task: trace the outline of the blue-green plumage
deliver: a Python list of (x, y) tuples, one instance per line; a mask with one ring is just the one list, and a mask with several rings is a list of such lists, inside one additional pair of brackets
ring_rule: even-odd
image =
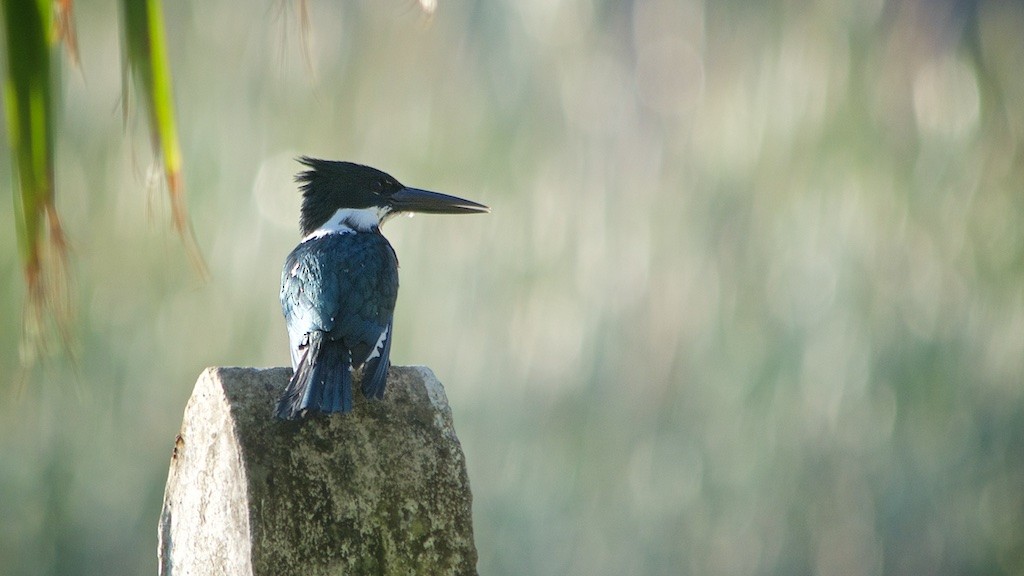
[(405, 187), (383, 172), (358, 164), (300, 158), (311, 169), (299, 174), (304, 198), (300, 223), (304, 239), (287, 257), (282, 273), (280, 299), (288, 330), (294, 373), (276, 408), (278, 418), (295, 419), (309, 412), (349, 412), (352, 408), (353, 371), (362, 369), (361, 391), (366, 398), (384, 398), (391, 346), (393, 317), (398, 288), (398, 261), (394, 251), (380, 232), (380, 224), (389, 216), (402, 211), (442, 213), (472, 213), (489, 211), (485, 206), (461, 198)]

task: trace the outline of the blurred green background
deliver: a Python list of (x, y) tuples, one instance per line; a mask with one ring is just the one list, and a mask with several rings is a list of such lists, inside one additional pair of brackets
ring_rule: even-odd
[[(82, 70), (63, 66), (57, 150), (57, 201), (72, 243), (79, 363), (73, 368), (54, 337), (48, 358), (18, 385), (22, 291), (10, 201), (0, 201), (0, 355), (0, 575), (155, 573), (157, 519), (171, 449), (193, 382), (206, 365), (287, 365), (287, 341), (277, 298), (280, 264), (298, 239), (297, 155), (368, 162), (413, 185), (476, 199), (494, 208), (490, 216), (398, 218), (384, 228), (403, 264), (392, 361), (431, 366), (445, 384), (468, 462), (482, 575), (753, 574), (1024, 574), (1024, 5), (1010, 1), (702, 2), (696, 0), (441, 2), (431, 18), (411, 0), (310, 2), (310, 60), (304, 60), (297, 5), (283, 2), (166, 2), (165, 12), (188, 197), (196, 234), (213, 274), (206, 284), (197, 277), (168, 223), (170, 216), (140, 114), (122, 130), (117, 4), (104, 0), (76, 5)], [(0, 196), (11, 198), (10, 155), (2, 138)]]

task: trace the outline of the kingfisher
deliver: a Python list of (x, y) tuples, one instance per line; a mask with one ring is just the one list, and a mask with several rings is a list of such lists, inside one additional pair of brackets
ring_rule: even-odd
[(293, 375), (276, 408), (277, 418), (291, 420), (313, 413), (351, 412), (353, 379), (361, 369), (360, 391), (367, 398), (384, 398), (392, 339), (393, 316), (398, 290), (398, 261), (395, 251), (380, 231), (381, 225), (395, 214), (411, 212), (461, 214), (490, 212), (488, 206), (453, 196), (404, 186), (386, 172), (355, 163), (303, 157), (297, 160), (309, 169), (296, 175), (302, 194), (300, 225), (302, 240), (286, 258), (282, 272), (280, 300), (288, 331)]

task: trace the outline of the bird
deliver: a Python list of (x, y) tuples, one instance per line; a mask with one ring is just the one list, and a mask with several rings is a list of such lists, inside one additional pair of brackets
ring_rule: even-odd
[(486, 205), (449, 195), (405, 186), (391, 175), (366, 165), (301, 156), (298, 161), (308, 169), (295, 176), (302, 194), (299, 224), (302, 239), (285, 260), (281, 278), (280, 301), (288, 333), (293, 374), (275, 408), (276, 417), (283, 420), (302, 419), (312, 413), (347, 413), (353, 409), (352, 389), (356, 373), (361, 370), (360, 389), (365, 398), (384, 399), (392, 340), (393, 316), (399, 289), (397, 254), (379, 229), (386, 220), (400, 213), (468, 214), (490, 212)]

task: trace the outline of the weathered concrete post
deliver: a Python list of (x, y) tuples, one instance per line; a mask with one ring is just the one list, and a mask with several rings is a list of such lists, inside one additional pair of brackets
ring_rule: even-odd
[(452, 425), (451, 412), (442, 386), (427, 367), (391, 367), (386, 401), (364, 401), (359, 394), (352, 414), (315, 417), (295, 422), (278, 421), (272, 416), (274, 404), (290, 378), (290, 369), (209, 368), (202, 373), (185, 410), (184, 421), (172, 455), (159, 527), (159, 574), (170, 576), (193, 575), (476, 574), (476, 553), (471, 524), (471, 495), (462, 451)]

